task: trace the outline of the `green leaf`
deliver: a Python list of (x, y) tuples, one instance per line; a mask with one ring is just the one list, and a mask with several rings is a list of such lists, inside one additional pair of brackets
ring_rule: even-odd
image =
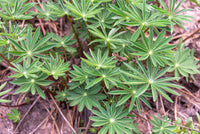
[(6, 114), (8, 115), (8, 119), (13, 120), (14, 123), (18, 122), (20, 119), (20, 114), (16, 108), (15, 109), (11, 109), (11, 113)]

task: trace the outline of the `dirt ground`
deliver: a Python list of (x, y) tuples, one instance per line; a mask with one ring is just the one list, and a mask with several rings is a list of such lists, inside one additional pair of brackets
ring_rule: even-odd
[[(40, 98), (34, 97), (29, 94), (26, 95), (30, 97), (31, 104), (18, 107), (17, 108), (21, 114), (21, 118), (22, 120), (18, 123), (14, 123), (8, 119), (6, 114), (10, 112), (11, 107), (6, 107), (0, 106), (0, 134), (12, 134), (16, 133), (21, 134), (71, 134), (71, 130), (68, 124), (59, 113), (57, 107), (49, 95), (49, 99), (45, 100)], [(175, 90), (182, 95), (178, 96), (170, 96), (174, 101), (174, 103), (170, 103), (164, 99), (160, 97), (155, 104), (151, 99), (149, 101), (152, 106), (152, 110), (146, 107), (142, 107), (143, 111), (141, 115), (137, 113), (132, 113), (138, 115), (135, 119), (135, 122), (139, 124), (138, 126), (143, 134), (149, 134), (151, 131), (151, 125), (145, 120), (150, 119), (151, 115), (157, 115), (158, 113), (163, 116), (167, 114), (172, 121), (174, 121), (176, 117), (180, 117), (184, 121), (189, 117), (193, 117), (194, 122), (198, 122), (195, 113), (200, 111), (200, 75), (196, 74), (194, 82), (191, 78), (188, 83), (183, 77), (179, 81), (180, 84), (185, 87), (184, 91)], [(184, 39), (192, 35), (191, 37), (187, 39), (185, 43), (188, 48), (194, 49), (196, 59), (199, 60), (199, 66), (200, 64), (200, 8), (193, 3), (188, 0), (184, 2), (181, 8), (192, 8), (192, 11), (187, 11), (186, 14), (194, 17), (191, 22), (187, 22), (183, 25), (188, 29), (186, 31), (175, 25), (175, 32), (173, 35), (173, 39), (170, 43), (177, 44), (180, 38)], [(66, 119), (75, 126), (81, 123), (82, 125), (81, 129), (85, 129), (87, 124), (88, 124), (87, 120), (90, 115), (90, 111), (84, 110), (82, 115), (72, 108), (70, 108), (63, 103), (58, 103), (59, 106)], [(15, 95), (10, 98), (13, 102), (9, 105), (16, 105), (21, 104), (25, 102), (25, 95)], [(8, 70), (6, 65), (1, 63), (0, 70), (0, 79), (6, 79), (11, 80), (6, 77), (12, 73)], [(17, 88), (17, 87), (8, 83), (6, 88), (13, 88), (11, 95)], [(70, 27), (66, 23), (65, 28)], [(193, 35), (191, 34), (197, 32)]]

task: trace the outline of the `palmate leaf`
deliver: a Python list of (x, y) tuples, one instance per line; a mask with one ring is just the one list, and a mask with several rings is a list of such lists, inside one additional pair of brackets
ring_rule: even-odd
[(180, 2), (176, 4), (176, 0), (169, 0), (169, 4), (167, 9), (167, 7), (163, 1), (164, 0), (159, 0), (159, 1), (162, 6), (162, 8), (158, 8), (157, 6), (153, 5), (152, 6), (158, 11), (167, 17), (167, 19), (173, 22), (171, 25), (171, 33), (172, 33), (174, 29), (173, 26), (174, 24), (173, 23), (177, 24), (181, 27), (186, 30), (186, 28), (181, 24), (186, 21), (191, 21), (190, 18), (191, 20), (192, 16), (183, 14), (184, 12), (192, 10), (193, 9), (186, 8), (188, 9), (183, 8), (185, 9), (178, 10), (181, 5), (185, 0), (181, 0)]
[(138, 53), (130, 53), (135, 56), (140, 56), (139, 60), (143, 60), (150, 59), (154, 66), (161, 65), (159, 66), (164, 66), (169, 63), (169, 59), (170, 61), (173, 57), (173, 53), (172, 49), (176, 47), (176, 45), (170, 45), (166, 44), (171, 40), (171, 37), (165, 38), (164, 39), (165, 31), (163, 31), (157, 35), (159, 36), (157, 38), (154, 42), (153, 39), (153, 32), (154, 32), (152, 28), (150, 28), (149, 37), (147, 38), (144, 33), (145, 32), (141, 31), (142, 39), (142, 43), (140, 42), (132, 42), (135, 50)]
[(41, 28), (37, 28), (32, 38), (32, 29), (30, 28), (27, 34), (27, 38), (19, 43), (16, 41), (10, 38), (9, 39), (9, 40), (13, 45), (16, 49), (16, 51), (9, 51), (9, 53), (14, 55), (16, 56), (20, 56), (20, 59), (28, 58), (35, 59), (36, 57), (39, 58), (48, 58), (48, 56), (42, 55), (42, 53), (54, 47), (56, 45), (52, 44), (47, 44), (47, 41), (52, 38), (53, 34), (49, 34), (43, 37), (44, 38), (39, 38), (40, 34), (41, 34), (40, 29)]
[[(27, 28), (27, 27), (22, 28), (21, 29), (17, 23), (13, 23), (10, 21), (6, 22), (4, 23), (6, 24), (2, 24), (3, 33), (2, 31), (0, 34), (0, 46), (3, 45), (9, 45), (10, 43), (9, 38), (13, 39), (14, 40), (20, 41), (25, 39)], [(9, 24), (9, 30), (7, 27)]]
[(193, 74), (199, 74), (200, 72), (198, 69), (200, 67), (196, 64), (199, 62), (194, 60), (193, 52), (189, 50), (191, 49), (185, 48), (184, 49), (185, 45), (183, 45), (179, 44), (179, 48), (176, 52), (174, 58), (172, 58), (170, 63), (171, 69), (169, 70), (170, 72), (174, 71), (175, 75), (175, 77), (179, 77), (180, 75), (180, 74), (185, 77), (188, 78), (190, 74), (193, 78)]
[[(6, 94), (11, 91), (11, 89), (7, 89), (7, 90), (0, 92), (0, 97)], [(0, 103), (7, 103), (12, 101), (10, 100), (4, 99), (0, 99)], [(7, 83), (5, 83), (0, 86), (0, 91), (5, 87)]]
[(82, 60), (81, 62), (81, 67), (79, 68), (78, 66), (74, 65), (73, 64), (73, 69), (75, 70), (70, 71), (70, 77), (72, 77), (72, 81), (78, 81), (80, 85), (81, 84), (82, 84), (90, 79), (91, 75), (85, 72), (86, 69), (87, 71), (88, 67)]
[[(112, 28), (108, 33), (107, 35), (106, 28), (101, 24), (103, 23), (99, 23), (102, 31), (101, 32), (98, 28), (90, 27), (90, 30), (89, 31), (95, 36), (99, 38), (100, 39), (96, 39), (91, 42), (90, 43), (89, 45), (94, 43), (97, 42), (104, 42), (105, 44), (105, 47), (107, 47), (109, 48), (109, 45), (111, 49), (117, 49), (117, 45), (118, 45), (124, 42), (128, 42), (127, 41), (119, 38), (120, 36), (121, 35), (125, 33), (125, 31), (118, 32), (119, 30), (119, 28)], [(104, 46), (100, 46), (103, 47), (104, 47)]]
[(175, 134), (177, 133), (173, 132), (175, 128), (175, 126), (170, 124), (171, 120), (167, 118), (169, 117), (166, 115), (162, 120), (159, 114), (157, 118), (153, 115), (153, 120), (150, 120), (151, 124), (155, 127), (153, 127), (153, 132), (156, 134)]
[(101, 86), (97, 85), (91, 88), (87, 89), (86, 89), (84, 85), (83, 85), (79, 87), (68, 92), (70, 93), (67, 94), (71, 95), (66, 99), (73, 101), (69, 104), (72, 106), (74, 106), (78, 104), (78, 108), (79, 112), (81, 112), (85, 106), (89, 109), (91, 110), (93, 106), (95, 107), (99, 107), (100, 105), (99, 101), (105, 99), (106, 97), (107, 96), (98, 92), (101, 90)]
[(102, 25), (106, 28), (111, 29), (113, 28), (113, 24), (114, 20), (111, 18), (115, 15), (107, 9), (110, 9), (105, 7), (103, 10), (94, 17), (90, 19), (88, 19), (88, 23), (89, 22), (91, 23), (90, 27), (92, 27), (97, 28), (101, 26), (99, 25)]
[(47, 7), (49, 7), (51, 10), (50, 9), (49, 13), (57, 17), (62, 17), (69, 14), (69, 11), (64, 4), (63, 0), (58, 0), (58, 3), (57, 3), (54, 1), (55, 2), (49, 1)]
[(45, 79), (49, 76), (43, 73), (40, 72), (36, 74), (39, 77), (35, 78), (29, 78), (21, 77), (13, 81), (10, 82), (13, 84), (15, 84), (20, 86), (20, 88), (14, 93), (16, 94), (21, 93), (25, 93), (30, 91), (30, 89), (33, 96), (36, 92), (37, 91), (40, 96), (44, 99), (46, 98), (45, 95), (40, 87), (41, 86), (49, 86), (52, 82), (53, 81), (45, 80)]
[(122, 23), (125, 25), (132, 26), (140, 26), (138, 27), (142, 29), (145, 28), (154, 27), (158, 28), (161, 27), (165, 27), (171, 24), (171, 22), (161, 16), (164, 16), (160, 13), (157, 13), (156, 10), (152, 9), (148, 10), (147, 11), (146, 0), (143, 0), (143, 5), (142, 10), (138, 9), (137, 7), (132, 4), (130, 4), (131, 6), (131, 8), (127, 6), (128, 11), (125, 11), (126, 16), (128, 16), (130, 21)]
[(141, 95), (149, 88), (151, 89), (153, 97), (153, 100), (156, 101), (157, 97), (157, 92), (158, 92), (166, 99), (171, 102), (173, 102), (169, 96), (162, 90), (164, 90), (170, 93), (177, 95), (180, 95), (172, 89), (170, 88), (182, 88), (184, 87), (168, 82), (171, 81), (176, 80), (180, 78), (174, 77), (162, 77), (169, 69), (170, 68), (165, 68), (159, 71), (159, 67), (158, 66), (153, 68), (150, 60), (147, 61), (147, 70), (141, 62), (137, 60), (139, 67), (139, 69), (134, 68), (130, 65), (126, 63), (124, 63), (129, 69), (130, 70), (129, 72), (121, 70), (120, 70), (123, 74), (128, 76), (133, 79), (124, 81), (124, 84), (131, 85), (140, 85), (145, 87), (141, 89)]
[[(4, 1), (0, 3), (2, 6), (2, 10), (0, 12), (0, 16), (5, 19), (8, 20), (25, 20), (32, 19), (33, 17), (33, 15), (37, 14), (33, 12), (29, 12), (28, 11), (29, 9), (33, 7), (36, 4), (32, 2), (30, 3), (24, 3), (28, 0), (19, 0), (11, 1), (13, 0), (6, 0), (8, 1)], [(11, 5), (13, 5), (13, 1), (14, 2), (14, 7)], [(25, 14), (25, 12), (28, 12), (28, 13)]]
[(35, 8), (40, 12), (37, 14), (37, 18), (43, 18), (47, 21), (50, 19), (55, 21), (57, 19), (55, 15), (51, 13), (51, 8), (49, 8), (45, 2), (42, 2), (42, 5), (43, 9), (39, 8), (41, 7), (35, 6)]
[(56, 91), (57, 95), (54, 97), (58, 100), (56, 101), (63, 101), (67, 99), (67, 97), (71, 96), (67, 93), (70, 93), (66, 90), (68, 89), (66, 89), (62, 91)]
[(97, 84), (97, 83), (101, 83), (99, 82), (103, 81), (107, 89), (110, 90), (113, 86), (114, 85), (118, 85), (116, 84), (120, 83), (120, 81), (118, 77), (119, 75), (119, 68), (116, 67), (112, 69), (105, 69), (97, 70), (93, 68), (94, 69), (89, 69), (83, 70), (92, 76), (96, 76), (93, 79), (88, 82), (87, 83), (86, 89), (87, 89)]
[(66, 7), (71, 11), (71, 15), (76, 18), (75, 19), (75, 20), (84, 19), (82, 20), (87, 21), (88, 18), (92, 18), (93, 17), (100, 12), (103, 8), (101, 8), (98, 6), (102, 3), (100, 2), (96, 3), (92, 3), (92, 1), (90, 0), (72, 0), (73, 4), (72, 5), (69, 1), (65, 0), (64, 0), (66, 4)]
[(69, 71), (70, 70), (69, 65), (69, 63), (68, 62), (64, 62), (64, 59), (61, 59), (57, 54), (55, 59), (51, 54), (51, 58), (47, 59), (46, 59), (42, 62), (44, 62), (44, 65), (40, 67), (37, 68), (39, 69), (43, 72), (49, 75), (51, 75), (55, 78), (53, 79), (58, 79), (58, 77), (63, 76), (65, 76), (65, 72)]
[(8, 119), (13, 120), (14, 123), (18, 122), (20, 119), (20, 114), (16, 108), (15, 109), (11, 109), (11, 113), (6, 114), (8, 115)]
[(59, 36), (55, 34), (54, 35), (53, 37), (52, 37), (54, 41), (53, 41), (50, 43), (55, 45), (55, 47), (64, 47), (67, 52), (72, 52), (72, 53), (76, 52), (76, 49), (72, 47), (69, 46), (72, 45), (76, 43), (76, 40), (72, 39), (74, 35), (72, 34), (69, 36), (67, 36), (67, 35), (62, 38)]
[(39, 59), (36, 60), (31, 63), (30, 64), (30, 60), (26, 60), (26, 58), (23, 62), (23, 66), (20, 64), (16, 63), (12, 63), (15, 68), (11, 67), (10, 68), (15, 71), (15, 74), (9, 76), (9, 78), (19, 78), (23, 76), (27, 78), (31, 77), (36, 78), (37, 78), (37, 75), (34, 74), (40, 71), (37, 67), (41, 66), (41, 62), (39, 65), (38, 62), (39, 64)]
[(97, 115), (95, 116), (90, 117), (90, 120), (94, 121), (95, 123), (92, 124), (92, 126), (97, 127), (101, 126), (103, 127), (99, 130), (98, 134), (106, 134), (107, 132), (110, 134), (116, 134), (114, 133), (120, 134), (124, 134), (122, 133), (128, 134), (132, 134), (133, 132), (140, 133), (136, 127), (136, 125), (131, 123), (133, 122), (133, 119), (129, 118), (128, 117), (127, 119), (129, 111), (125, 109), (123, 109), (123, 105), (118, 107), (117, 107), (115, 103), (114, 103), (111, 105), (110, 105), (107, 103), (105, 103), (105, 108), (100, 106), (96, 108), (99, 110), (92, 110), (93, 114)]
[(116, 46), (117, 48), (112, 51), (115, 53), (117, 53), (118, 52), (120, 56), (124, 56), (129, 57), (131, 52), (132, 54), (134, 51), (134, 47), (132, 43), (130, 42), (134, 42), (139, 36), (141, 31), (140, 29), (137, 29), (132, 35), (131, 31), (128, 31), (124, 34), (119, 37), (120, 38), (127, 41), (123, 42), (124, 43), (118, 43), (120, 44)]
[(86, 53), (84, 51), (84, 55), (85, 55), (87, 59), (81, 58), (84, 62), (90, 66), (95, 67), (96, 67), (97, 71), (99, 69), (103, 69), (114, 68), (117, 60), (112, 60), (116, 57), (108, 57), (108, 51), (105, 51), (103, 55), (102, 56), (102, 52), (99, 48), (96, 53), (90, 50), (90, 52), (91, 56), (90, 56)]
[(126, 11), (128, 11), (129, 5), (130, 4), (125, 1), (121, 0), (117, 0), (115, 5), (113, 4), (109, 4), (109, 11), (113, 12), (113, 13), (117, 15), (112, 18), (117, 21), (114, 23), (114, 26), (120, 24), (125, 21), (125, 22), (129, 20), (129, 18), (125, 12)]
[(152, 97), (151, 93), (145, 92), (141, 92), (143, 88), (144, 89), (146, 88), (143, 86), (135, 86), (135, 85), (128, 87), (124, 85), (120, 84), (117, 85), (118, 89), (119, 88), (124, 90), (114, 90), (108, 93), (110, 94), (117, 95), (121, 95), (121, 97), (116, 106), (119, 106), (125, 103), (130, 99), (131, 101), (129, 108), (129, 113), (133, 108), (135, 103), (139, 112), (140, 114), (141, 112), (141, 110), (139, 101), (141, 101), (145, 104), (150, 108), (151, 108), (151, 105), (146, 101), (146, 97)]

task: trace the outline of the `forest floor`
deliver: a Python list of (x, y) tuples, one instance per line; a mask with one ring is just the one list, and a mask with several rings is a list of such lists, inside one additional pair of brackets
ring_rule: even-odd
[[(13, 101), (10, 105), (20, 105), (25, 102), (25, 98), (27, 95), (30, 99), (30, 103), (22, 106), (16, 107), (21, 114), (21, 119), (19, 123), (14, 123), (7, 119), (7, 115), (10, 111), (11, 107), (0, 106), (0, 134), (11, 134), (15, 133), (24, 134), (71, 134), (70, 129), (66, 122), (60, 114), (59, 108), (66, 118), (72, 125), (77, 130), (76, 126), (78, 126), (78, 124), (82, 124), (81, 129), (87, 129), (86, 125), (87, 127), (88, 122), (88, 118), (90, 115), (90, 111), (84, 110), (84, 112), (80, 114), (75, 108), (70, 108), (63, 103), (58, 103), (59, 109), (57, 108), (55, 103), (51, 96), (45, 100), (38, 98), (29, 94), (10, 96), (8, 93), (8, 97)], [(194, 76), (196, 80), (190, 79), (188, 83), (185, 78), (181, 78), (178, 83), (186, 88), (182, 89), (175, 89), (181, 96), (169, 96), (174, 100), (174, 104), (167, 101), (160, 96), (155, 103), (150, 99), (149, 101), (152, 106), (152, 110), (144, 106), (141, 115), (134, 111), (133, 114), (138, 115), (135, 119), (135, 123), (137, 123), (142, 133), (147, 134), (151, 133), (152, 126), (150, 124), (147, 120), (153, 116), (159, 114), (162, 116), (167, 115), (173, 122), (177, 116), (178, 117), (181, 118), (183, 122), (187, 120), (191, 116), (196, 124), (197, 123), (196, 112), (200, 112), (200, 73)], [(174, 44), (178, 44), (178, 42), (182, 37), (187, 47), (194, 49), (195, 58), (199, 61), (198, 65), (200, 66), (200, 11), (198, 6), (188, 0), (182, 4), (182, 8), (192, 8), (192, 11), (187, 11), (186, 14), (194, 17), (191, 22), (187, 22), (183, 25), (186, 27), (187, 31), (175, 25), (175, 31), (173, 34), (173, 40), (169, 43)], [(13, 80), (8, 78), (8, 76), (13, 73), (9, 70), (5, 64), (1, 63), (0, 66), (0, 79), (8, 79), (8, 81)], [(11, 91), (10, 94), (14, 93), (18, 87), (11, 84), (7, 84), (7, 89), (12, 89), (12, 93)], [(69, 29), (69, 24), (65, 24), (64, 28)], [(79, 59), (75, 59), (76, 63), (80, 62)], [(65, 32), (69, 34), (69, 30)]]

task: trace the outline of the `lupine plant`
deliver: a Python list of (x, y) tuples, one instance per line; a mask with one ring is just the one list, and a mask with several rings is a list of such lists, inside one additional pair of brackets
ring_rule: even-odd
[[(14, 73), (8, 77), (13, 79), (9, 82), (18, 86), (17, 90), (13, 91), (14, 95), (28, 93), (34, 95), (38, 95), (45, 99), (51, 94), (58, 101), (65, 102), (68, 108), (72, 108), (78, 112), (83, 112), (85, 108), (94, 115), (89, 118), (92, 122), (93, 129), (98, 130), (98, 134), (123, 134), (140, 133), (137, 127), (133, 122), (135, 116), (132, 111), (142, 113), (143, 107), (152, 108), (151, 103), (158, 101), (158, 94), (168, 101), (173, 103), (172, 95), (178, 96), (177, 88), (184, 88), (178, 82), (181, 76), (188, 79), (199, 72), (197, 62), (194, 58), (194, 52), (188, 48), (180, 41), (179, 44), (168, 44), (172, 39), (172, 35), (166, 36), (166, 32), (173, 34), (175, 23), (184, 28), (183, 23), (190, 20), (191, 16), (181, 14), (191, 9), (179, 9), (184, 0), (178, 3), (174, 0), (169, 0), (168, 6), (161, 0), (156, 1), (150, 0), (62, 0), (37, 1), (33, 2), (25, 0), (0, 0), (0, 51), (1, 61), (4, 61)], [(163, 134), (172, 134), (174, 127), (164, 121), (158, 120), (153, 115), (153, 119), (149, 121), (154, 125), (153, 132)], [(64, 23), (71, 31), (67, 33), (62, 31), (65, 29), (58, 22), (70, 22), (70, 25)], [(20, 119), (9, 113), (9, 118), (15, 121)], [(0, 91), (0, 97), (11, 90)], [(55, 25), (57, 32), (53, 33), (51, 25)], [(11, 101), (4, 99), (0, 99), (1, 103)], [(12, 110), (13, 114), (19, 115), (16, 110)], [(5, 86), (5, 82), (0, 88), (0, 90)], [(163, 118), (169, 122), (167, 116)], [(33, 24), (39, 22), (39, 24)]]
[(14, 124), (15, 123), (20, 121), (20, 114), (16, 108), (15, 109), (11, 109), (11, 113), (6, 114), (8, 115), (8, 119), (13, 120)]

